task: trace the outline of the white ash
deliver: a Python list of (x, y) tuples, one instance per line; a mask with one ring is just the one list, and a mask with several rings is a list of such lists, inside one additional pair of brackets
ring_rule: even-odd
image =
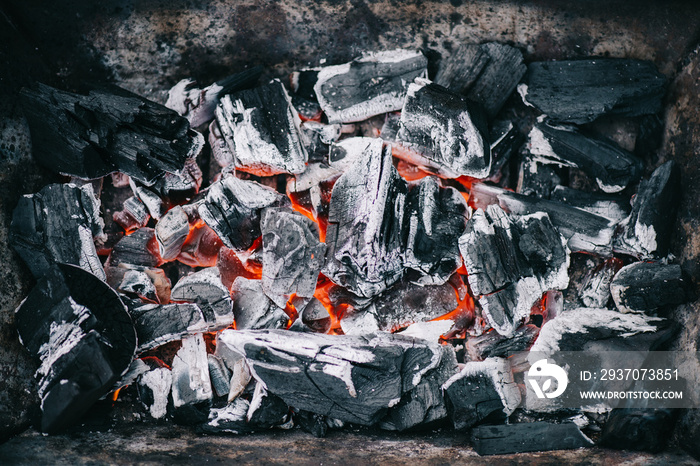
[[(245, 422), (251, 404), (246, 399), (238, 398), (223, 408), (212, 408), (209, 413), (208, 425), (212, 427), (218, 428), (221, 423)], [(224, 429), (219, 432), (226, 432), (238, 434), (238, 431), (230, 429)]]
[(167, 413), (167, 407), (172, 384), (172, 375), (169, 369), (163, 367), (151, 370), (142, 375), (139, 383), (148, 387), (151, 391), (153, 398), (153, 402), (148, 408), (149, 413), (153, 419), (162, 419)]
[(453, 328), (454, 324), (453, 320), (446, 319), (444, 320), (440, 320), (424, 322), (417, 322), (410, 325), (398, 334), (432, 342), (439, 342), (441, 336), (446, 334)]
[(198, 334), (182, 339), (182, 346), (173, 359), (172, 369), (173, 383), (172, 395), (174, 408), (178, 408), (187, 404), (212, 399), (213, 393), (209, 377), (208, 362), (205, 343), (202, 334)]

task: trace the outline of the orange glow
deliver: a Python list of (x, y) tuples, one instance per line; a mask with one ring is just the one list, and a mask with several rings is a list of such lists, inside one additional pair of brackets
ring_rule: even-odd
[(284, 311), (289, 317), (288, 325), (287, 328), (291, 327), (291, 326), (298, 317), (299, 315), (297, 310), (294, 304), (294, 300), (296, 299), (296, 293), (292, 293), (289, 298), (286, 304)]
[[(402, 177), (407, 181), (414, 181), (419, 180), (428, 176), (432, 174), (423, 170), (419, 167), (409, 163), (403, 160), (398, 160), (396, 166), (397, 170)], [(394, 150), (392, 145), (392, 147), (392, 153)]]
[(464, 338), (468, 327), (473, 323), (475, 315), (475, 307), (474, 300), (468, 292), (463, 300), (459, 300), (459, 295), (457, 290), (455, 288), (455, 294), (457, 295), (458, 303), (457, 307), (453, 311), (431, 320), (434, 321), (451, 320), (455, 323), (454, 328), (447, 334), (441, 336), (441, 340), (457, 339)]
[(121, 387), (112, 392), (111, 396), (111, 400), (112, 402), (116, 402), (118, 398), (118, 396), (122, 388), (124, 388), (125, 387)]
[(325, 242), (326, 236), (327, 224), (327, 220), (322, 218), (316, 218), (310, 208), (307, 207), (301, 204), (298, 197), (295, 193), (288, 193), (288, 196), (291, 202), (293, 209), (298, 212), (302, 214), (314, 222), (318, 225), (319, 235), (319, 239), (321, 242)]
[(200, 219), (194, 224), (190, 226), (190, 231), (182, 247), (181, 252), (178, 256), (177, 260), (192, 267), (211, 267), (216, 265), (218, 253), (223, 244), (214, 231), (209, 227)]
[(321, 302), (328, 312), (331, 318), (331, 325), (328, 334), (343, 334), (340, 324), (342, 318), (350, 306), (346, 304), (340, 304), (334, 307), (329, 296), (330, 290), (336, 285), (320, 273), (314, 296), (317, 299)]

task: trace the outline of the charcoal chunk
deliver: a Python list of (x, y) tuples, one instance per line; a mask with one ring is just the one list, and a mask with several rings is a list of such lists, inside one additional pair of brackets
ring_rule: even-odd
[(479, 361), (492, 357), (500, 357), (505, 358), (510, 356), (515, 353), (528, 350), (538, 336), (539, 332), (539, 327), (529, 324), (518, 328), (511, 337), (505, 337), (492, 330), (479, 336), (468, 337), (465, 343), (465, 348), (470, 358), (475, 361)]
[(516, 192), (528, 196), (532, 196), (545, 199), (550, 198), (551, 194), (555, 187), (561, 183), (561, 179), (554, 168), (550, 166), (537, 161), (536, 158), (529, 154), (524, 154), (520, 161)]
[(654, 453), (662, 451), (666, 446), (673, 432), (678, 413), (675, 409), (644, 409), (618, 408), (612, 410), (605, 424), (600, 442), (604, 447), (637, 451), (646, 451)]
[(232, 350), (245, 355), (254, 377), (265, 385), (270, 393), (275, 394), (290, 406), (345, 421), (365, 425), (375, 424), (385, 413), (387, 409), (399, 402), (403, 394), (413, 389), (427, 372), (436, 367), (440, 359), (439, 345), (390, 334), (369, 335), (358, 337), (291, 332), (282, 330), (250, 331), (225, 330), (218, 335), (217, 345), (226, 345)]
[(220, 433), (243, 434), (250, 433), (255, 430), (253, 426), (247, 423), (247, 414), (250, 407), (250, 402), (242, 398), (238, 398), (223, 408), (214, 408), (210, 410), (206, 424), (201, 426), (201, 430), (205, 433)]
[(610, 290), (617, 309), (622, 313), (643, 311), (650, 312), (659, 310), (665, 306), (682, 304), (690, 300), (689, 284), (682, 272), (680, 265), (649, 262), (636, 262), (623, 267), (614, 277), (610, 285)]
[(154, 228), (142, 227), (130, 235), (122, 237), (114, 246), (108, 260), (108, 265), (114, 267), (118, 266), (121, 264), (148, 267), (158, 267), (164, 262), (159, 253), (159, 248)]
[(76, 266), (65, 264), (57, 264), (48, 269), (16, 311), (17, 328), (22, 342), (29, 352), (40, 360), (41, 364), (36, 374), (42, 413), (41, 430), (52, 433), (60, 431), (77, 421), (98, 399), (107, 394), (122, 374), (128, 370), (136, 348), (136, 336), (132, 322), (118, 295), (103, 282), (90, 273)]
[(634, 199), (630, 216), (621, 223), (621, 231), (616, 235), (613, 245), (614, 251), (629, 254), (644, 260), (664, 257), (668, 252), (669, 244), (680, 197), (680, 173), (673, 161), (669, 161), (657, 168), (652, 174), (648, 180), (643, 180), (640, 184), (638, 192)]
[(123, 210), (113, 213), (113, 220), (121, 226), (126, 232), (130, 233), (141, 227), (145, 227), (150, 219), (150, 215), (145, 205), (135, 196), (130, 196), (123, 204)]
[(213, 391), (217, 397), (228, 397), (231, 387), (231, 373), (221, 358), (211, 354), (207, 354), (210, 379)]
[(478, 106), (470, 102), (465, 98), (427, 80), (419, 79), (409, 85), (408, 91), (401, 115), (400, 126), (396, 138), (399, 144), (409, 150), (395, 151), (395, 155), (411, 163), (449, 178), (454, 178), (465, 175), (475, 178), (484, 178), (489, 175), (491, 162), (489, 137), (486, 122)]
[(592, 58), (581, 60), (530, 63), (524, 83), (518, 86), (518, 91), (525, 102), (535, 107), (553, 119), (559, 121), (580, 124), (590, 122), (604, 114), (627, 116), (634, 116), (657, 113), (662, 107), (662, 99), (665, 93), (666, 80), (651, 62), (628, 59), (602, 58)]
[(590, 193), (562, 186), (556, 186), (551, 194), (550, 199), (588, 212), (592, 214), (606, 218), (614, 222), (618, 222), (626, 218), (629, 214), (631, 210), (629, 199), (619, 195), (600, 193)]
[(199, 213), (204, 222), (215, 231), (227, 247), (232, 249), (245, 250), (251, 247), (254, 241), (262, 235), (260, 223), (262, 210), (266, 207), (273, 207), (289, 205), (289, 200), (275, 191), (258, 183), (239, 179), (234, 176), (227, 176), (214, 184), (207, 190), (205, 201), (199, 207)]
[(237, 277), (232, 286), (231, 291), (233, 302), (233, 312), (237, 329), (271, 329), (286, 328), (289, 318), (282, 308), (278, 306), (264, 293), (261, 280), (252, 280), (241, 277)]
[(237, 169), (263, 176), (267, 176), (282, 173), (300, 173), (304, 171), (308, 157), (306, 150), (301, 141), (300, 130), (300, 120), (282, 83), (278, 80), (273, 80), (269, 84), (222, 97), (221, 102), (215, 111), (219, 128), (234, 158), (234, 163)]
[(332, 322), (329, 312), (319, 300), (313, 297), (301, 311), (297, 322), (302, 322), (306, 328), (317, 333), (326, 333), (330, 330)]
[(243, 393), (251, 380), (251, 373), (244, 356), (237, 352), (232, 350), (227, 345), (217, 345), (216, 348), (215, 356), (221, 360), (229, 370), (231, 374), (229, 385), (228, 401), (231, 402)]
[(138, 391), (140, 400), (145, 406), (150, 416), (154, 419), (160, 419), (165, 417), (167, 413), (167, 407), (172, 385), (172, 375), (171, 370), (165, 367), (158, 367), (143, 374), (139, 377), (138, 384)]
[(355, 159), (344, 174), (338, 179), (333, 188), (326, 239), (328, 249), (326, 263), (322, 272), (335, 283), (362, 297), (369, 297), (379, 293), (397, 281), (403, 273), (403, 214), (407, 185), (393, 166), (390, 150), (382, 145), (382, 141), (375, 139), (368, 143), (362, 157)]
[(582, 283), (579, 293), (581, 300), (586, 307), (597, 308), (605, 308), (610, 300), (611, 296), (611, 283), (615, 274), (619, 271), (622, 266), (622, 260), (615, 258), (609, 258), (603, 262), (597, 267), (589, 272), (585, 277)]
[(90, 184), (79, 187), (73, 184), (53, 184), (45, 187), (38, 193), (23, 196), (14, 211), (9, 231), (9, 242), (22, 258), (36, 278), (43, 276), (54, 263), (64, 263), (76, 265), (104, 280), (105, 273), (96, 251), (93, 238), (102, 238), (104, 223), (100, 217), (100, 205)]
[(516, 87), (527, 70), (523, 62), (522, 53), (516, 48), (503, 44), (492, 42), (479, 45), (473, 44), (462, 44), (446, 59), (441, 61), (435, 82), (455, 92), (463, 94), (473, 101), (478, 102), (484, 107), (489, 117), (493, 118), (499, 111)]
[(367, 53), (349, 63), (322, 68), (318, 73), (314, 90), (319, 103), (331, 123), (344, 123), (361, 121), (380, 114), (400, 110), (406, 93), (406, 85), (418, 77), (427, 77), (427, 58), (419, 52), (404, 50), (394, 50), (374, 53)]
[(160, 255), (164, 261), (169, 261), (173, 260), (178, 256), (190, 230), (189, 226), (188, 217), (183, 208), (179, 206), (175, 206), (164, 215), (157, 223), (155, 227), (155, 235), (158, 243)]
[(34, 156), (40, 163), (59, 173), (86, 179), (93, 179), (120, 171), (150, 186), (167, 172), (181, 171), (187, 158), (194, 156), (199, 152), (204, 143), (202, 135), (190, 129), (189, 122), (174, 111), (122, 89), (115, 87), (110, 91), (94, 90), (88, 95), (79, 95), (38, 84), (35, 89), (22, 89), (23, 106), (30, 128)]
[(472, 444), (479, 455), (495, 455), (537, 451), (546, 451), (568, 449), (574, 449), (593, 446), (593, 442), (581, 432), (574, 422), (555, 423), (542, 421), (534, 422), (499, 425), (480, 426), (472, 430), (471, 437)]
[(491, 169), (488, 179), (498, 183), (502, 175), (501, 170), (515, 153), (516, 154), (525, 141), (525, 137), (516, 126), (511, 121), (503, 120), (497, 120), (491, 126), (490, 135)]
[(283, 424), (286, 420), (289, 413), (289, 408), (285, 402), (279, 397), (267, 391), (261, 382), (256, 382), (255, 389), (247, 415), (248, 422), (256, 427), (265, 428), (269, 428), (274, 426)]
[(404, 224), (408, 226), (405, 230), (407, 235), (404, 265), (424, 274), (417, 283), (438, 285), (445, 283), (462, 264), (457, 241), (464, 231), (469, 214), (468, 208), (463, 196), (454, 188), (441, 188), (434, 177), (426, 177), (421, 180), (420, 184), (409, 191), (406, 201)]
[(468, 362), (461, 371), (450, 378), (443, 386), (453, 424), (456, 430), (464, 430), (486, 419), (495, 420), (502, 420), (510, 416), (521, 401), (520, 391), (514, 380), (509, 361), (501, 358), (489, 358), (484, 361), (476, 362)]
[(251, 68), (224, 78), (201, 89), (197, 87), (197, 81), (190, 79), (183, 79), (170, 89), (168, 93), (168, 99), (165, 106), (176, 111), (190, 122), (191, 127), (196, 128), (211, 121), (215, 116), (215, 109), (222, 96), (255, 86), (263, 70), (262, 65)]
[(204, 339), (200, 333), (183, 339), (182, 346), (173, 359), (172, 370), (172, 399), (175, 412), (175, 420), (183, 424), (193, 424), (202, 422), (207, 419), (213, 395), (209, 374), (207, 354)]
[(263, 253), (262, 286), (264, 291), (279, 307), (283, 308), (291, 295), (310, 299), (315, 292), (318, 275), (324, 263), (326, 245), (319, 241), (318, 228), (314, 222), (299, 213), (287, 208), (268, 208), (263, 211), (261, 220)]
[(543, 121), (535, 124), (529, 135), (529, 150), (540, 162), (549, 163), (578, 168), (593, 178), (601, 190), (607, 193), (613, 193), (621, 191), (637, 181), (641, 175), (642, 169), (642, 161), (632, 154), (622, 149), (611, 141), (590, 135), (584, 134), (571, 126), (556, 125), (549, 121)]
[(172, 290), (171, 297), (172, 301), (191, 302), (198, 304), (208, 325), (210, 330), (218, 330), (233, 325), (234, 316), (232, 310), (233, 306), (229, 290), (223, 285), (218, 268), (211, 267), (200, 270), (180, 279)]
[(184, 337), (209, 330), (208, 325), (200, 308), (195, 304), (167, 304), (163, 305), (153, 304), (147, 304), (135, 308), (130, 311), (139, 341), (138, 353), (143, 352), (169, 342), (182, 339)]

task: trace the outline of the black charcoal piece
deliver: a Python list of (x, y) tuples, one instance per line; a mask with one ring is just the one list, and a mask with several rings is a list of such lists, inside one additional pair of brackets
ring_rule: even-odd
[(183, 208), (178, 205), (171, 209), (156, 223), (155, 230), (155, 235), (158, 243), (160, 256), (165, 261), (172, 261), (178, 256), (190, 230), (188, 217)]
[(331, 167), (322, 163), (311, 163), (305, 172), (292, 178), (288, 179), (286, 190), (287, 194), (293, 202), (311, 213), (314, 219), (321, 224), (326, 225), (333, 184), (342, 174), (344, 170), (337, 167)]
[(199, 214), (206, 224), (214, 230), (226, 246), (232, 249), (247, 250), (262, 233), (260, 225), (261, 213), (264, 208), (290, 205), (286, 197), (275, 191), (254, 181), (248, 181), (239, 179), (230, 175), (210, 186), (206, 193), (205, 201), (199, 207)]
[(224, 330), (218, 337), (216, 346), (225, 345), (232, 350), (245, 355), (253, 375), (258, 381), (264, 383), (270, 393), (277, 395), (289, 405), (299, 409), (362, 425), (372, 425), (383, 416), (388, 408), (398, 403), (402, 396), (418, 385), (427, 372), (437, 367), (440, 359), (440, 345), (390, 334), (371, 334), (360, 337), (292, 332), (283, 330), (243, 331)]
[(256, 382), (255, 388), (247, 415), (248, 422), (252, 425), (261, 428), (268, 428), (286, 423), (290, 410), (286, 403), (279, 397), (267, 391), (262, 383)]
[(151, 268), (121, 264), (120, 266), (114, 267), (105, 267), (105, 271), (107, 276), (107, 283), (114, 289), (133, 298), (137, 298), (154, 303), (170, 303), (171, 284), (170, 280), (166, 275), (164, 270), (159, 268)]
[(658, 113), (662, 107), (662, 99), (665, 93), (666, 80), (658, 71), (652, 62), (628, 59), (600, 58), (591, 58), (582, 60), (531, 63), (523, 84), (518, 85), (518, 91), (525, 102), (535, 107), (554, 120), (579, 124), (590, 122), (604, 114), (627, 116), (634, 116)]
[(188, 121), (172, 110), (117, 87), (112, 88), (111, 92), (99, 90), (92, 91), (86, 96), (62, 91), (39, 83), (35, 89), (22, 89), (23, 107), (30, 128), (34, 157), (47, 167), (59, 173), (87, 179), (97, 178), (119, 171), (150, 185), (167, 172), (177, 172), (182, 169), (187, 158), (194, 156), (200, 151), (204, 141), (202, 135), (190, 129)]
[(458, 242), (467, 272), (470, 286), (491, 326), (501, 335), (511, 336), (530, 313), (531, 308), (541, 297), (544, 292), (550, 289), (565, 289), (568, 285), (569, 252), (562, 237), (554, 227), (546, 212), (522, 216), (506, 214), (498, 205), (489, 205), (485, 211), (477, 210), (467, 224), (467, 229)]
[(65, 264), (57, 264), (48, 269), (16, 311), (16, 322), (21, 342), (41, 363), (36, 373), (42, 413), (41, 430), (50, 433), (61, 431), (79, 419), (96, 401), (109, 392), (111, 388), (129, 368), (136, 346), (136, 337), (131, 319), (118, 295), (103, 282), (90, 273), (78, 267)]
[(316, 298), (312, 298), (303, 309), (300, 314), (298, 321), (300, 321), (310, 330), (317, 333), (326, 333), (330, 330), (332, 322), (329, 312), (323, 304)]
[(678, 411), (673, 409), (641, 409), (617, 408), (612, 410), (605, 424), (600, 441), (601, 445), (609, 448), (658, 453), (665, 448), (673, 432), (678, 415)]
[(486, 178), (490, 173), (491, 162), (489, 136), (485, 119), (479, 107), (465, 98), (425, 79), (419, 79), (409, 85), (405, 103), (402, 110), (400, 124), (396, 139), (405, 150), (397, 151), (396, 155), (410, 163), (449, 178), (456, 178), (463, 175), (475, 178)]
[(180, 279), (172, 289), (171, 296), (172, 301), (191, 302), (198, 304), (211, 331), (218, 330), (233, 325), (234, 315), (232, 310), (233, 306), (229, 291), (222, 283), (218, 267), (208, 267)]
[(281, 307), (278, 306), (264, 293), (261, 280), (253, 280), (242, 277), (237, 277), (234, 282), (231, 289), (231, 294), (233, 302), (233, 312), (237, 329), (273, 329), (286, 328), (289, 320), (288, 316)]
[(190, 122), (191, 127), (197, 128), (211, 121), (215, 116), (215, 109), (221, 97), (228, 94), (253, 87), (257, 82), (263, 70), (262, 66), (257, 66), (224, 78), (201, 89), (197, 87), (197, 81), (190, 79), (183, 79), (170, 89), (168, 93), (168, 99), (165, 106), (176, 111)]
[(129, 185), (135, 197), (140, 200), (147, 209), (150, 215), (153, 219), (158, 220), (166, 213), (166, 207), (160, 195), (155, 190), (140, 183), (129, 177)]
[(221, 433), (240, 434), (252, 433), (256, 429), (247, 422), (247, 413), (250, 407), (250, 402), (242, 398), (238, 398), (223, 408), (212, 408), (209, 412), (207, 422), (200, 427), (203, 433), (219, 434)]
[(612, 252), (612, 242), (616, 221), (570, 206), (565, 203), (530, 197), (511, 192), (500, 188), (480, 183), (473, 183), (470, 200), (476, 207), (484, 209), (491, 204), (497, 204), (507, 212), (520, 215), (534, 214), (540, 212), (546, 212), (552, 223), (567, 240), (569, 249), (573, 252), (586, 252), (609, 256)]
[(123, 210), (113, 213), (113, 220), (121, 226), (125, 231), (130, 233), (146, 225), (150, 219), (150, 215), (145, 205), (135, 196), (130, 196), (123, 204)]
[(515, 353), (528, 350), (539, 334), (539, 328), (531, 323), (518, 328), (511, 337), (507, 338), (499, 334), (493, 330), (487, 332), (479, 336), (468, 337), (465, 343), (465, 349), (470, 358), (475, 361), (483, 360), (490, 357), (502, 357), (506, 358)]
[(268, 208), (262, 211), (261, 221), (263, 254), (262, 255), (262, 288), (267, 296), (280, 308), (284, 307), (292, 294), (305, 298), (311, 298), (314, 294), (319, 273), (324, 263), (326, 249), (326, 245), (320, 242), (318, 228), (314, 222), (303, 215), (288, 208)]
[(535, 124), (529, 135), (529, 149), (538, 161), (576, 168), (581, 170), (594, 179), (601, 190), (607, 193), (619, 192), (637, 181), (641, 175), (643, 166), (640, 159), (616, 145), (612, 141), (591, 135), (583, 134), (574, 127), (567, 125), (557, 125), (549, 121), (542, 121)]
[(167, 199), (171, 205), (187, 202), (197, 194), (203, 182), (203, 174), (195, 158), (188, 158), (182, 170), (178, 173), (167, 173), (150, 188), (162, 197)]
[(480, 426), (472, 430), (471, 439), (473, 447), (479, 455), (495, 455), (539, 451), (545, 451), (569, 449), (574, 449), (593, 446), (593, 442), (581, 432), (574, 422), (555, 423), (539, 421), (535, 422), (499, 425)]
[(195, 304), (183, 303), (185, 304), (146, 304), (130, 310), (133, 319), (139, 343), (138, 352), (140, 353), (172, 341), (178, 340), (189, 335), (207, 331), (208, 325), (200, 308)]
[(443, 386), (451, 419), (456, 430), (463, 430), (485, 420), (503, 420), (512, 414), (520, 403), (521, 399), (520, 391), (514, 380), (509, 361), (502, 358), (490, 358), (483, 361), (473, 362), (467, 362), (462, 370), (447, 380)]
[(228, 397), (231, 386), (231, 372), (221, 358), (218, 357), (212, 354), (207, 354), (210, 379), (213, 391), (217, 397)]
[(562, 186), (556, 186), (551, 194), (550, 199), (574, 207), (584, 210), (595, 215), (603, 217), (615, 222), (619, 222), (628, 216), (631, 210), (629, 199), (623, 196), (613, 194), (595, 193), (590, 193)]
[(617, 309), (621, 312), (653, 312), (661, 309), (666, 306), (682, 304), (689, 300), (689, 282), (683, 275), (680, 265), (649, 262), (636, 262), (621, 268), (614, 277), (610, 285), (610, 290)]
[(148, 267), (158, 267), (164, 263), (159, 253), (159, 248), (154, 228), (143, 227), (131, 234), (123, 237), (115, 244), (109, 257), (107, 265), (114, 267), (121, 264)]
[(319, 103), (330, 123), (342, 123), (362, 121), (379, 114), (401, 110), (406, 92), (407, 83), (411, 83), (416, 77), (427, 77), (427, 58), (419, 52), (404, 50), (395, 50), (375, 53), (367, 53), (349, 63), (322, 68), (318, 73), (314, 90)]
[(192, 424), (204, 422), (207, 418), (213, 395), (209, 374), (208, 362), (205, 343), (202, 335), (198, 334), (182, 339), (182, 346), (173, 359), (172, 368), (172, 398), (176, 421), (183, 424)]
[(384, 147), (381, 140), (375, 139), (367, 145), (362, 157), (356, 158), (334, 185), (329, 211), (329, 222), (326, 234), (327, 253), (326, 262), (322, 272), (335, 283), (362, 297), (374, 296), (398, 281), (403, 272), (402, 251), (404, 247), (402, 239), (404, 226), (403, 217), (407, 185), (392, 165), (391, 151), (388, 147)]
[(445, 283), (462, 263), (457, 241), (464, 231), (470, 213), (463, 195), (452, 187), (442, 188), (435, 177), (424, 177), (417, 186), (412, 187), (406, 198), (405, 219), (406, 248), (404, 254), (404, 265), (423, 274), (416, 282), (423, 284), (433, 284), (437, 285)]
[(561, 179), (554, 168), (540, 162), (530, 154), (524, 154), (520, 161), (516, 192), (523, 195), (546, 199), (550, 198), (551, 194), (555, 187), (561, 183)]
[(336, 124), (324, 124), (314, 121), (306, 121), (301, 124), (300, 129), (304, 137), (302, 140), (304, 142), (309, 158), (309, 162), (320, 162), (327, 161), (329, 153), (329, 146), (340, 138), (343, 132), (344, 125)]
[(617, 258), (609, 258), (593, 269), (588, 271), (582, 282), (581, 287), (578, 294), (584, 306), (594, 308), (606, 308), (611, 296), (611, 283), (615, 274), (619, 271), (623, 264), (621, 260)]
[(95, 196), (90, 183), (80, 187), (73, 184), (54, 184), (44, 187), (39, 193), (22, 196), (14, 210), (9, 232), (9, 242), (25, 262), (36, 278), (43, 276), (54, 263), (64, 263), (76, 265), (104, 280), (105, 274), (101, 263), (97, 255), (93, 239), (104, 237), (103, 231), (104, 223), (100, 216), (100, 202)]
[(326, 436), (328, 428), (327, 420), (326, 416), (316, 414), (306, 411), (301, 410), (294, 415), (295, 424), (301, 427), (301, 429), (311, 434), (317, 438), (323, 438)]
[(495, 116), (512, 93), (528, 68), (523, 63), (522, 53), (516, 48), (503, 44), (492, 42), (479, 45), (473, 44), (464, 44), (457, 48), (448, 59), (442, 61), (435, 82), (465, 96), (470, 99), (481, 104), (490, 118)]
[(629, 217), (621, 223), (621, 231), (616, 235), (613, 245), (615, 251), (631, 255), (644, 260), (664, 257), (668, 252), (669, 244), (680, 197), (680, 171), (670, 160), (657, 168), (648, 179), (641, 182), (637, 193), (632, 202), (632, 210)]
[(228, 401), (230, 402), (237, 398), (246, 388), (251, 380), (251, 374), (248, 365), (244, 356), (237, 352), (232, 350), (228, 346), (217, 344), (215, 354), (226, 366), (229, 370), (231, 374), (229, 385)]
[(383, 429), (403, 431), (417, 426), (431, 423), (445, 418), (449, 415), (444, 397), (442, 387), (445, 382), (458, 372), (457, 360), (454, 349), (451, 345), (440, 346), (440, 362), (436, 368), (426, 373), (416, 387), (402, 396), (401, 401), (396, 405), (390, 408), (388, 413), (380, 425)]
[(234, 163), (237, 169), (263, 176), (267, 176), (282, 173), (300, 173), (304, 171), (308, 157), (300, 136), (300, 120), (282, 83), (278, 80), (274, 80), (268, 84), (251, 90), (246, 90), (224, 96), (216, 110), (216, 115), (219, 128), (234, 158)]
[(150, 416), (154, 419), (159, 419), (164, 418), (167, 413), (167, 408), (171, 390), (172, 382), (172, 377), (171, 370), (165, 367), (158, 367), (143, 374), (139, 377), (138, 384), (138, 391), (140, 400), (145, 406)]
[(512, 155), (516, 154), (525, 141), (525, 137), (515, 125), (511, 121), (503, 120), (498, 120), (493, 123), (490, 132), (491, 167), (489, 179), (497, 182), (502, 176), (501, 170), (511, 157)]

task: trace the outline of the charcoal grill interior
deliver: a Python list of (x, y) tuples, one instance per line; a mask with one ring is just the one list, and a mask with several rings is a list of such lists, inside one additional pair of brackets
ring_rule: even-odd
[[(33, 375), (37, 365), (18, 341), (14, 311), (37, 282), (29, 269), (8, 244), (10, 222), (21, 195), (38, 192), (43, 186), (64, 180), (35, 162), (18, 90), (37, 81), (73, 92), (87, 92), (91, 87), (115, 84), (158, 103), (165, 103), (168, 89), (186, 77), (208, 84), (245, 68), (262, 67), (261, 83), (277, 77), (285, 82), (290, 72), (308, 67), (344, 63), (365, 52), (403, 48), (423, 51), (428, 59), (428, 74), (434, 77), (441, 57), (449, 57), (463, 43), (501, 42), (521, 49), (525, 62), (599, 57), (649, 59), (670, 82), (663, 103), (663, 137), (655, 154), (648, 159), (653, 166), (672, 159), (679, 168), (681, 195), (676, 219), (669, 230), (670, 249), (687, 276), (700, 277), (700, 166), (695, 155), (700, 149), (700, 14), (691, 2), (616, 2), (596, 0), (563, 7), (557, 1), (379, 1), (203, 1), (150, 2), (114, 0), (99, 3), (71, 0), (58, 5), (10, 0), (0, 8), (0, 154), (0, 379), (0, 462), (27, 464), (57, 460), (65, 463), (163, 461), (166, 457), (278, 461), (283, 457), (291, 463), (364, 461), (369, 463), (394, 462), (470, 461), (477, 458), (465, 434), (443, 431), (394, 434), (369, 431), (335, 431), (323, 440), (307, 434), (274, 431), (245, 437), (202, 436), (194, 430), (174, 425), (141, 426), (125, 402), (117, 401), (113, 409), (99, 405), (67, 435), (46, 438), (29, 427), (40, 418)], [(510, 456), (513, 461), (577, 462), (686, 461), (700, 456), (700, 412), (685, 410), (679, 413), (668, 450), (657, 455), (600, 448)], [(682, 328), (671, 348), (690, 352), (700, 350), (700, 304), (689, 291), (689, 302), (674, 308), (668, 316)], [(596, 122), (596, 129), (612, 138), (620, 128), (604, 118)], [(700, 382), (700, 363), (691, 369), (696, 387)], [(518, 109), (519, 96), (515, 92), (506, 104)], [(222, 452), (238, 448), (239, 455)]]

